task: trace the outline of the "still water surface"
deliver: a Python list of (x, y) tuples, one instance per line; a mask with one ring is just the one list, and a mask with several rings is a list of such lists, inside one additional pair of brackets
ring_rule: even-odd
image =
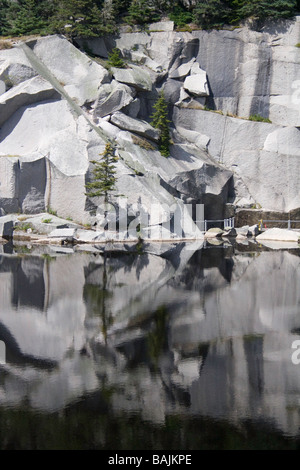
[(127, 252), (85, 253), (59, 248), (43, 254), (4, 246), (0, 255), (0, 339), (6, 343), (6, 364), (0, 366), (0, 449), (184, 449), (206, 449), (271, 448), (280, 449), (300, 447), (300, 366), (292, 363), (292, 342), (300, 338), (300, 249), (271, 250), (252, 244), (233, 246), (228, 245), (216, 246), (186, 245), (138, 247)]

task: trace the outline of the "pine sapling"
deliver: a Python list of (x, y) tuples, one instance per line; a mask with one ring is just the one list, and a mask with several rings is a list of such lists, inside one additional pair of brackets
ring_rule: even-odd
[(163, 90), (160, 94), (158, 99), (154, 105), (155, 112), (151, 115), (153, 127), (158, 129), (160, 134), (159, 143), (159, 149), (162, 155), (169, 158), (170, 152), (169, 148), (171, 143), (169, 125), (171, 121), (168, 118), (168, 104), (164, 96)]
[(91, 161), (96, 166), (93, 170), (93, 174), (94, 178), (93, 181), (86, 184), (87, 193), (86, 194), (89, 198), (104, 196), (104, 202), (107, 203), (110, 192), (115, 190), (116, 180), (116, 171), (114, 163), (117, 161), (114, 148), (111, 143), (107, 143), (101, 159), (100, 161)]

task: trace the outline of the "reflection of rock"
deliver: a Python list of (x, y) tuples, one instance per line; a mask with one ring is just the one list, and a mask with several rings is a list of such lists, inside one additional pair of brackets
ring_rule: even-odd
[(5, 332), (9, 340), (9, 357), (14, 358), (5, 365), (6, 375), (1, 383), (0, 404), (17, 406), (26, 400), (30, 407), (48, 412), (58, 411), (92, 393), (98, 394), (111, 413), (141, 413), (143, 419), (156, 424), (164, 423), (168, 415), (178, 414), (224, 419), (239, 424), (245, 419), (273, 420), (276, 426), (287, 434), (297, 435), (299, 423), (300, 380), (291, 361), (291, 343), (298, 338), (300, 297), (299, 288), (299, 257), (287, 251), (239, 254), (232, 255), (232, 249), (215, 247), (196, 252), (196, 245), (167, 245), (162, 258), (146, 253), (139, 255), (109, 253), (100, 256), (75, 254), (70, 257), (57, 253), (55, 259), (33, 256), (20, 258), (6, 255), (0, 257), (0, 340)]

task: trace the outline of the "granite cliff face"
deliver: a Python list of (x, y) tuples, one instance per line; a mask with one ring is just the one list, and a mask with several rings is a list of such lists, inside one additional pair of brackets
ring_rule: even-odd
[[(289, 211), (300, 207), (299, 185), (300, 145), (300, 50), (296, 45), (300, 39), (300, 16), (296, 20), (267, 25), (260, 33), (245, 27), (229, 31), (122, 33), (118, 36), (78, 41), (79, 49), (60, 36), (52, 36), (15, 44), (13, 48), (0, 51), (0, 205), (2, 215), (12, 212), (39, 213), (51, 208), (60, 216), (87, 223), (92, 221), (91, 212), (102, 199), (90, 201), (85, 194), (85, 184), (91, 177), (91, 160), (98, 159), (108, 140), (116, 142), (119, 159), (117, 166), (117, 193), (126, 196), (132, 209), (138, 204), (148, 208), (151, 204), (205, 203), (205, 218), (218, 218), (231, 215), (233, 207), (249, 207), (255, 205), (267, 210)], [(169, 101), (173, 143), (170, 157), (166, 160), (157, 149), (158, 133), (149, 123), (154, 103), (161, 88)], [(96, 60), (92, 60), (84, 51), (105, 59), (113, 47), (118, 47), (127, 61), (128, 68), (107, 70)], [(272, 123), (250, 121), (249, 117), (256, 114), (269, 119)], [(153, 224), (163, 221), (164, 213)]]

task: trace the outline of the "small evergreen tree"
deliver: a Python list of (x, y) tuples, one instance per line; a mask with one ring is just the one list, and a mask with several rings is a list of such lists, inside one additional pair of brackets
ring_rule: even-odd
[(154, 105), (155, 111), (151, 117), (152, 119), (152, 125), (160, 131), (159, 147), (160, 151), (163, 156), (168, 157), (170, 153), (169, 149), (171, 144), (170, 137), (169, 125), (171, 121), (168, 118), (168, 104), (165, 99), (163, 90), (160, 94), (158, 99)]
[(124, 61), (121, 56), (121, 52), (118, 48), (114, 48), (110, 54), (109, 53), (108, 61), (108, 65), (112, 67), (121, 68), (125, 68), (126, 66), (125, 62)]
[(109, 194), (111, 191), (115, 190), (116, 178), (115, 174), (116, 172), (114, 164), (117, 160), (114, 149), (111, 143), (107, 143), (100, 162), (92, 161), (95, 166), (94, 170), (93, 168), (94, 181), (90, 182), (85, 185), (88, 191), (86, 194), (89, 197), (95, 197), (104, 196), (104, 202), (107, 203)]

